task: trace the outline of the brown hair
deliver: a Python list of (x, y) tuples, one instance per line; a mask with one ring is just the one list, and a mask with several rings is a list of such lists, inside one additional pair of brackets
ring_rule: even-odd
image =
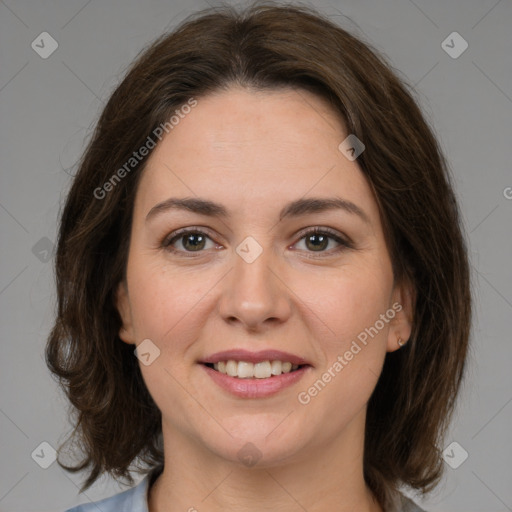
[(133, 483), (128, 469), (135, 460), (151, 468), (163, 465), (161, 415), (144, 384), (132, 346), (121, 342), (118, 336), (121, 320), (115, 306), (115, 290), (125, 275), (132, 211), (138, 182), (148, 156), (98, 199), (98, 191), (178, 108), (189, 100), (235, 84), (258, 89), (285, 87), (311, 90), (327, 99), (344, 120), (348, 133), (355, 134), (367, 147), (357, 160), (375, 195), (381, 214), (396, 280), (409, 279), (415, 290), (413, 329), (408, 345), (386, 356), (384, 368), (368, 405), (364, 459), (364, 478), (383, 507), (402, 483), (427, 494), (439, 482), (444, 467), (438, 448), (448, 426), (465, 369), (471, 320), (470, 279), (466, 245), (448, 168), (439, 145), (413, 97), (413, 89), (394, 73), (389, 63), (369, 45), (307, 7), (275, 4), (256, 4), (241, 12), (227, 6), (196, 13), (170, 34), (164, 34), (138, 57), (104, 108), (92, 138), (84, 154), (62, 213), (55, 265), (58, 297), (58, 314), (46, 348), (46, 361), (68, 396), (76, 417), (72, 436), (85, 456), (76, 467), (59, 464), (69, 471), (91, 470), (82, 490), (88, 489), (104, 471)]

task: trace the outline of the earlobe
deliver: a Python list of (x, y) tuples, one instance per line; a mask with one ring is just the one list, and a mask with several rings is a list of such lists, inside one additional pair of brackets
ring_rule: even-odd
[(135, 344), (135, 341), (133, 333), (133, 328), (131, 310), (126, 284), (124, 281), (119, 284), (116, 293), (116, 307), (122, 320), (122, 325), (119, 331), (119, 336), (121, 340), (129, 344)]
[(411, 281), (406, 281), (401, 284), (396, 286), (393, 295), (392, 307), (396, 312), (395, 316), (390, 323), (390, 327), (388, 335), (387, 346), (387, 351), (392, 352), (401, 348), (407, 343), (411, 335), (414, 316), (415, 302), (415, 291)]

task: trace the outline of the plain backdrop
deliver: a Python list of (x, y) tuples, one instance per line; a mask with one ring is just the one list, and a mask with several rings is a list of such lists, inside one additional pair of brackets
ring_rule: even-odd
[[(126, 489), (106, 477), (80, 496), (77, 487), (84, 475), (69, 475), (55, 462), (43, 470), (52, 447), (57, 447), (70, 429), (64, 399), (46, 368), (43, 352), (54, 311), (52, 252), (59, 212), (85, 142), (105, 102), (128, 65), (145, 45), (198, 9), (213, 5), (214, 1), (116, 0), (56, 0), (50, 1), (0, 0), (0, 114), (1, 118), (0, 257), (1, 358), (0, 363), (0, 512), (59, 512), (75, 504), (106, 497)], [(457, 458), (466, 451), (469, 457), (456, 469), (447, 466), (444, 481), (427, 501), (419, 503), (430, 512), (502, 512), (512, 510), (511, 464), (512, 400), (511, 354), (512, 282), (511, 262), (512, 162), (512, 3), (508, 0), (323, 0), (311, 4), (385, 54), (404, 79), (415, 86), (421, 107), (436, 130), (452, 170), (468, 236), (476, 302), (470, 361), (467, 376), (446, 445), (456, 441)]]

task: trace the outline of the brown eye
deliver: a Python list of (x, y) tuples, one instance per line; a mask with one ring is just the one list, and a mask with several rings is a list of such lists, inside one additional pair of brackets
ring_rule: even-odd
[(181, 253), (199, 253), (204, 251), (207, 240), (211, 241), (210, 237), (203, 232), (196, 229), (184, 229), (170, 235), (170, 237), (166, 238), (162, 244), (163, 247), (172, 252)]
[[(327, 228), (315, 228), (304, 233), (300, 240), (305, 240), (306, 251), (308, 252), (319, 253), (328, 255), (352, 247), (351, 243), (341, 237), (335, 232)], [(339, 245), (332, 250), (327, 251), (329, 243), (333, 240)]]
[(182, 239), (182, 247), (188, 250), (195, 251), (203, 249), (205, 244), (206, 237), (200, 233), (189, 233), (185, 235), (181, 235), (178, 239)]
[(323, 250), (327, 248), (329, 241), (330, 237), (322, 234), (316, 233), (305, 236), (306, 246), (310, 248), (315, 251), (319, 250)]
[[(217, 247), (206, 233), (199, 229), (183, 229), (173, 233), (163, 241), (162, 246), (167, 250), (174, 253), (178, 253), (187, 256), (191, 256), (195, 253), (199, 254), (205, 250), (207, 241), (210, 240), (213, 244), (212, 248)], [(326, 256), (330, 255), (344, 249), (353, 247), (351, 243), (341, 237), (335, 232), (327, 228), (314, 228), (303, 234), (300, 241), (305, 240), (306, 252), (317, 253), (321, 256), (325, 253)], [(331, 241), (334, 241), (339, 245), (331, 250), (327, 250)]]

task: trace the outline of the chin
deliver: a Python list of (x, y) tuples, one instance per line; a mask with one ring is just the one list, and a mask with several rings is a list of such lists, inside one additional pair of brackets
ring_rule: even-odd
[(305, 444), (299, 436), (300, 433), (288, 428), (280, 428), (279, 424), (286, 415), (266, 415), (269, 420), (255, 420), (254, 416), (242, 419), (238, 418), (227, 427), (226, 422), (222, 423), (231, 436), (225, 431), (220, 435), (217, 430), (210, 439), (203, 439), (203, 443), (215, 454), (226, 461), (238, 464), (247, 467), (271, 467), (291, 462), (295, 457), (299, 449)]

